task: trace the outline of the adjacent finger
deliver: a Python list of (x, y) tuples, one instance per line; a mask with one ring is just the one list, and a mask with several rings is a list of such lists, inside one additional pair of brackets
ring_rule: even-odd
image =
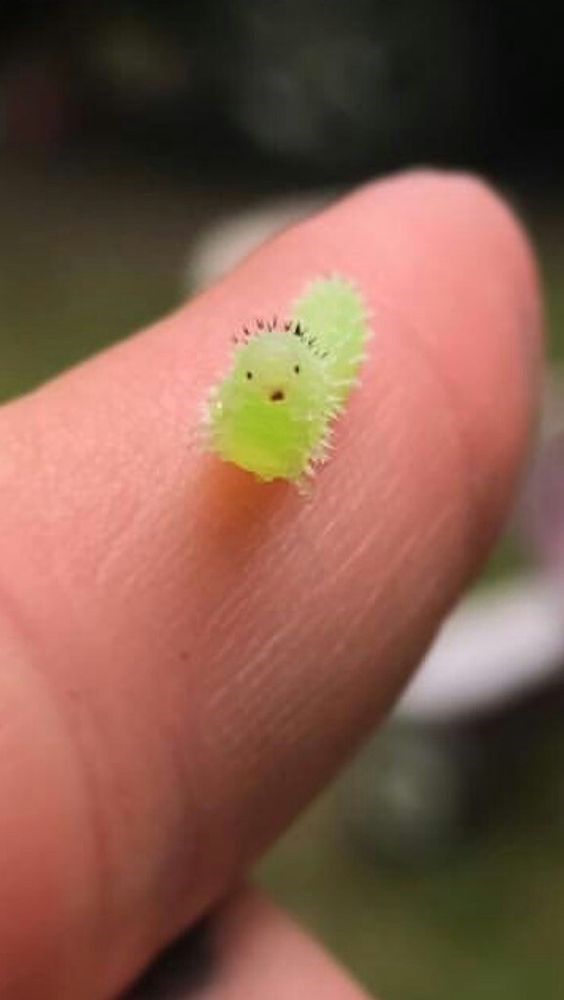
[(361, 1000), (367, 996), (324, 952), (321, 947), (297, 927), (295, 923), (253, 889), (240, 891), (167, 949), (125, 995), (123, 1000), (249, 1000)]
[(367, 995), (325, 953), (322, 948), (298, 928), (296, 924), (257, 893), (247, 890), (239, 894), (216, 915), (214, 937), (216, 952), (215, 964), (206, 984), (200, 991), (185, 990), (182, 994), (183, 1000), (198, 996), (205, 1000), (316, 1000), (367, 1000)]

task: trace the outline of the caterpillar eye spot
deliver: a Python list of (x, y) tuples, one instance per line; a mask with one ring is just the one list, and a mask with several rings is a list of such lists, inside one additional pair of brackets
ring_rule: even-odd
[(253, 376), (253, 374), (251, 371), (247, 371), (246, 373), (246, 377), (248, 381), (252, 380)]
[(296, 375), (300, 373), (300, 365), (298, 364), (296, 364), (293, 369)]

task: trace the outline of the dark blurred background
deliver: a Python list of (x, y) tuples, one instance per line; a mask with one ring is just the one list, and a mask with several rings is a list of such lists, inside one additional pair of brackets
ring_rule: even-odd
[[(552, 0), (287, 0), (42, 0), (3, 0), (0, 10), (0, 396), (7, 399), (162, 314), (259, 238), (333, 192), (388, 170), (424, 163), (478, 170), (500, 185), (530, 227), (542, 260), (549, 306), (549, 357), (556, 373), (556, 396), (564, 399), (556, 365), (564, 347), (564, 129), (564, 81), (559, 4)], [(291, 832), (260, 868), (261, 880), (323, 938), (368, 987), (389, 1000), (562, 998), (564, 977), (564, 795), (560, 701), (564, 641), (547, 681), (532, 652), (527, 692), (496, 699), (495, 711), (479, 698), (458, 718), (397, 716), (347, 775)], [(493, 580), (505, 586), (546, 572), (546, 548), (523, 545), (523, 529), (513, 527), (483, 579), (485, 616)], [(551, 514), (564, 510), (564, 449), (551, 458)], [(495, 671), (496, 643), (475, 651)], [(557, 529), (547, 515), (548, 548)]]
[(176, 156), (192, 174), (205, 158), (215, 174), (266, 174), (281, 183), (351, 178), (419, 160), (471, 163), (497, 170), (502, 166), (532, 166), (558, 175), (553, 161), (563, 140), (557, 123), (564, 87), (556, 0), (540, 0), (534, 5), (506, 0), (277, 0), (164, 0), (102, 0), (94, 5), (83, 0), (4, 0), (0, 15), (5, 139), (15, 145), (66, 138), (72, 141), (135, 145), (153, 160)]

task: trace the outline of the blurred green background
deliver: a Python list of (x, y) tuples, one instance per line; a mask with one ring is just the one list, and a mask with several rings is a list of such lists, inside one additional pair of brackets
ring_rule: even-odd
[[(504, 806), (491, 827), (431, 868), (410, 870), (386, 866), (355, 851), (343, 832), (341, 803), (334, 790), (313, 806), (260, 866), (259, 879), (277, 898), (299, 916), (368, 987), (386, 1000), (504, 1000), (555, 999), (564, 997), (564, 785), (560, 766), (564, 744), (555, 727), (547, 725), (544, 737), (534, 743), (518, 782), (509, 776)], [(62, 369), (156, 318), (180, 301), (186, 261), (195, 239), (221, 214), (250, 206), (255, 198), (251, 189), (200, 186), (124, 161), (98, 157), (0, 161), (0, 394), (6, 399), (30, 388)], [(544, 189), (525, 184), (507, 186), (535, 238), (542, 261), (550, 316), (550, 352), (553, 359), (562, 354), (564, 321), (564, 204)], [(506, 559), (499, 556), (494, 565), (506, 567)]]

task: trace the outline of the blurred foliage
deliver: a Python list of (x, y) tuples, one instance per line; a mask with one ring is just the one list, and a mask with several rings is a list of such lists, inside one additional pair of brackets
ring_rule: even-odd
[(282, 904), (292, 909), (377, 996), (391, 1000), (525, 1000), (535, 996), (553, 1000), (562, 997), (564, 909), (564, 869), (561, 760), (564, 740), (553, 736), (533, 753), (519, 787), (508, 789), (508, 799), (495, 827), (479, 841), (459, 850), (446, 864), (422, 871), (401, 871), (381, 866), (354, 853), (339, 835), (339, 818), (332, 795), (327, 795), (279, 844), (260, 869), (260, 879)]
[[(61, 173), (54, 167), (37, 182), (29, 172), (1, 175), (0, 211), (3, 217), (0, 238), (0, 394), (4, 399), (25, 391), (108, 344), (124, 336), (162, 314), (179, 297), (178, 278), (166, 253), (160, 262), (157, 247), (164, 240), (159, 218), (151, 232), (153, 212), (143, 185), (128, 193), (118, 181), (114, 194), (107, 191), (105, 175), (99, 175), (97, 187), (85, 182), (80, 173)], [(139, 222), (134, 217), (135, 205), (141, 203)]]
[(548, 324), (547, 329), (549, 353), (552, 360), (558, 362), (564, 361), (564, 232), (562, 246), (555, 246), (551, 253), (550, 248), (544, 248), (544, 256), (545, 265), (544, 272), (548, 306)]

